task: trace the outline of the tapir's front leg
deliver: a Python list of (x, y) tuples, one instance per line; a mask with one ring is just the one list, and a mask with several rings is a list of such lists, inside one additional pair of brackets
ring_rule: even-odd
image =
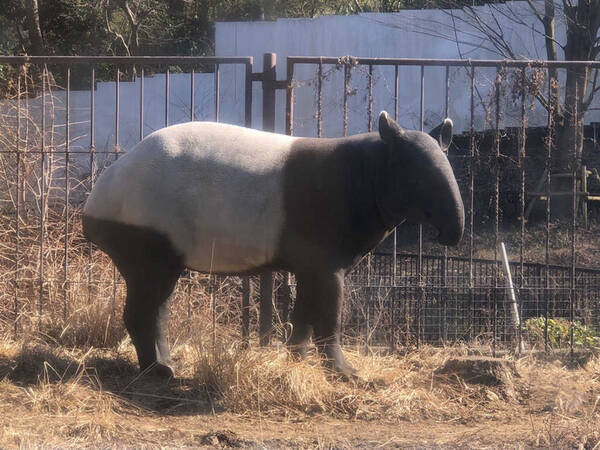
[[(325, 355), (327, 363), (333, 370), (346, 376), (352, 376), (356, 372), (346, 361), (342, 353), (340, 333), (341, 327), (341, 317), (343, 298), (343, 271), (330, 272), (321, 270), (307, 273), (297, 274), (297, 287), (298, 293), (292, 322), (294, 329), (298, 329), (298, 337), (303, 338), (302, 333), (306, 328), (307, 323), (311, 324), (314, 331), (313, 340), (321, 352)], [(292, 334), (291, 344), (297, 343)]]

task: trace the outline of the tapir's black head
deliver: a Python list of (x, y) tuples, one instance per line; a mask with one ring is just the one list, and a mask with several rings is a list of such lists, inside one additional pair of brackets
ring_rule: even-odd
[(392, 120), (384, 110), (379, 117), (379, 135), (386, 144), (386, 161), (379, 171), (379, 183), (377, 203), (387, 225), (395, 225), (405, 219), (413, 222), (430, 224), (439, 231), (438, 241), (445, 245), (456, 245), (461, 239), (464, 228), (464, 207), (453, 171), (445, 154), (452, 140), (452, 121), (447, 119), (429, 134), (417, 131), (405, 130)]

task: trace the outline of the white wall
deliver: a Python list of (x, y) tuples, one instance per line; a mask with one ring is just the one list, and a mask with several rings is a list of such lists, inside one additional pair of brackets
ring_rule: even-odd
[[(465, 24), (465, 13), (459, 10), (410, 10), (392, 14), (370, 13), (351, 16), (325, 16), (312, 19), (280, 19), (273, 22), (229, 22), (216, 24), (216, 56), (254, 56), (256, 72), (261, 70), (263, 52), (277, 52), (277, 71), (279, 80), (286, 77), (286, 56), (338, 56), (347, 55), (370, 57), (502, 59), (485, 36)], [(486, 23), (493, 24), (497, 19), (504, 38), (520, 58), (545, 59), (545, 49), (541, 26), (526, 2), (510, 2), (505, 4), (476, 7), (477, 11)], [(311, 136), (316, 134), (316, 99), (315, 88), (316, 66), (297, 66), (295, 76), (300, 85), (296, 90), (295, 119), (295, 134)], [(337, 70), (332, 66), (325, 66), (328, 76), (323, 85), (323, 131), (326, 136), (342, 135), (343, 70)], [(420, 68), (409, 67), (400, 69), (400, 90), (399, 111), (400, 121), (405, 127), (419, 128), (420, 92)], [(464, 69), (457, 68), (450, 71), (450, 113), (459, 131), (468, 129), (470, 120), (470, 82)], [(445, 73), (443, 68), (425, 68), (425, 128), (431, 128), (443, 120), (445, 97), (444, 84)], [(367, 130), (367, 67), (353, 69), (352, 88), (357, 92), (350, 98), (349, 132), (357, 132)], [(374, 68), (374, 115), (382, 109), (393, 111), (394, 68)], [(514, 126), (518, 124), (520, 105), (512, 102), (509, 94), (504, 93), (502, 109), (502, 126)], [(477, 87), (480, 97), (488, 101), (490, 83), (494, 78), (496, 69), (477, 69)], [(529, 112), (529, 125), (545, 125), (545, 110), (535, 103), (533, 110)], [(284, 92), (278, 92), (276, 126), (278, 131), (284, 132)], [(260, 88), (255, 86), (254, 124), (260, 127)], [(486, 114), (478, 101), (475, 126), (480, 130), (486, 126)], [(586, 116), (586, 122), (600, 121), (600, 111), (591, 111)], [(557, 21), (558, 41), (563, 41), (564, 27)], [(243, 72), (236, 74), (239, 83), (243, 83)], [(455, 38), (453, 23), (460, 29)], [(600, 102), (597, 98), (594, 106), (600, 107)], [(543, 2), (538, 2), (539, 7), (543, 9)]]
[[(75, 91), (71, 92), (70, 125), (72, 160), (80, 176), (89, 171), (90, 165), (88, 152), (91, 145), (91, 90)], [(97, 152), (114, 151), (116, 144), (116, 82), (98, 82), (95, 89), (94, 146)], [(140, 141), (140, 79), (131, 82), (121, 81), (119, 87), (119, 133), (118, 146), (120, 151), (126, 151)], [(45, 95), (47, 151), (65, 152), (66, 91), (56, 90)], [(143, 135), (147, 135), (165, 125), (165, 74), (144, 77), (144, 112)], [(169, 125), (190, 120), (191, 92), (191, 74), (171, 74), (169, 82)], [(210, 73), (194, 73), (194, 120), (215, 120), (215, 76)], [(42, 121), (42, 98), (38, 97), (21, 101), (22, 118), (21, 137), (23, 145), (41, 145), (39, 129)], [(220, 104), (220, 121), (244, 125), (244, 112), (243, 93), (221, 81)], [(16, 102), (3, 100), (0, 104), (0, 128), (7, 127), (11, 130), (0, 130), (5, 135), (16, 135)], [(96, 161), (99, 166), (114, 157), (98, 153)], [(221, 72), (226, 78), (233, 68), (221, 67)], [(12, 141), (0, 140), (0, 144), (12, 147)], [(7, 147), (0, 150), (13, 150)], [(31, 118), (26, 122), (25, 117)]]

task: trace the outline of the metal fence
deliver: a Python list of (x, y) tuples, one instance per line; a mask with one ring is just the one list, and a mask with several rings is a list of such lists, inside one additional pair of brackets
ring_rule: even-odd
[[(0, 67), (6, 69), (0, 124), (1, 189), (0, 328), (17, 333), (29, 327), (43, 327), (45, 319), (67, 322), (80, 304), (110, 303), (110, 311), (119, 311), (124, 287), (116, 270), (104, 256), (81, 238), (78, 210), (102, 168), (123, 153), (120, 143), (123, 78), (138, 80), (138, 141), (146, 134), (145, 98), (158, 95), (156, 91), (147, 92), (144, 82), (149, 74), (162, 74), (163, 125), (169, 125), (171, 81), (175, 75), (189, 77), (186, 120), (195, 120), (196, 72), (211, 73), (214, 120), (221, 119), (219, 104), (224, 92), (241, 88), (239, 107), (245, 126), (252, 126), (252, 82), (263, 84), (263, 129), (275, 129), (275, 91), (286, 90), (285, 124), (289, 135), (297, 130), (316, 136), (345, 135), (358, 127), (349, 123), (349, 109), (360, 109), (366, 118), (363, 131), (372, 131), (378, 81), (387, 83), (395, 118), (400, 114), (404, 71), (418, 71), (418, 89), (408, 93), (419, 98), (418, 121), (422, 130), (426, 128), (426, 103), (442, 117), (451, 115), (455, 80), (467, 86), (468, 126), (450, 153), (467, 209), (467, 230), (462, 244), (454, 250), (430, 244), (426, 230), (403, 227), (379, 251), (366, 257), (347, 278), (347, 299), (344, 312), (344, 333), (373, 345), (381, 345), (483, 339), (495, 346), (518, 338), (511, 323), (497, 245), (507, 239), (517, 255), (511, 265), (523, 319), (543, 317), (546, 345), (549, 318), (563, 318), (572, 326), (568, 344), (574, 347), (574, 323), (579, 322), (597, 330), (600, 325), (598, 274), (593, 257), (600, 246), (589, 227), (595, 227), (594, 208), (590, 203), (591, 226), (583, 222), (581, 211), (587, 217), (593, 183), (587, 184), (587, 168), (594, 168), (595, 133), (592, 141), (568, 141), (570, 159), (557, 175), (568, 182), (566, 191), (555, 192), (558, 138), (557, 108), (568, 108), (572, 128), (585, 121), (590, 91), (560, 92), (548, 71), (558, 71), (560, 81), (572, 70), (591, 83), (599, 62), (487, 61), (362, 58), (288, 57), (286, 78), (278, 81), (275, 56), (265, 55), (262, 72), (254, 72), (252, 57), (213, 58), (209, 57), (0, 57)], [(215, 284), (192, 272), (183, 277), (175, 295), (175, 303), (190, 319), (204, 307), (212, 308), (213, 318), (242, 322), (242, 333), (246, 338), (261, 324), (263, 339), (272, 325), (272, 304), (277, 303), (276, 317), (286, 322), (292, 305), (293, 284), (288, 276), (261, 276), (261, 317), (252, 301), (254, 280), (230, 281), (205, 304), (198, 301)], [(114, 80), (113, 121), (112, 141), (105, 150), (97, 150), (97, 86), (99, 78)], [(331, 72), (339, 73), (339, 129), (332, 132), (324, 128), (324, 91), (334, 88)], [(71, 103), (72, 68), (77, 68), (78, 86), (89, 84), (89, 96), (84, 105)], [(547, 111), (542, 140), (530, 139), (530, 114)], [(427, 73), (437, 71), (444, 95), (432, 102), (427, 99)], [(309, 120), (294, 113), (299, 98), (315, 100)], [(566, 215), (553, 214), (556, 200), (567, 197), (570, 209)], [(228, 66), (238, 66), (237, 75), (224, 87), (221, 71)], [(86, 120), (72, 120), (75, 109), (87, 111)], [(63, 104), (56, 113), (55, 92), (62, 92)], [(84, 137), (72, 135), (74, 127), (87, 129)], [(360, 71), (363, 81), (355, 87), (353, 76)], [(507, 97), (512, 101), (511, 117), (507, 111)], [(277, 302), (271, 300), (274, 282)], [(315, 127), (308, 133), (308, 122)]]
[[(448, 155), (456, 173), (467, 210), (465, 239), (457, 250), (428, 245), (424, 252), (424, 227), (419, 226), (411, 247), (416, 250), (412, 258), (399, 258), (394, 250), (390, 256), (370, 255), (349, 279), (349, 295), (352, 305), (346, 312), (346, 324), (367, 341), (395, 344), (397, 340), (416, 343), (481, 338), (491, 342), (494, 352), (497, 344), (520, 339), (510, 322), (498, 251), (501, 240), (510, 239), (518, 249), (518, 261), (513, 266), (523, 317), (543, 317), (544, 346), (549, 346), (548, 327), (550, 317), (569, 321), (569, 338), (564, 341), (573, 349), (575, 323), (580, 322), (598, 330), (598, 289), (596, 271), (580, 269), (581, 259), (593, 267), (597, 264), (593, 257), (600, 241), (588, 231), (588, 202), (599, 198), (588, 191), (586, 160), (590, 166), (597, 166), (596, 122), (591, 142), (584, 142), (583, 125), (593, 106), (599, 62), (443, 60), (418, 59), (333, 57), (288, 57), (287, 76), (292, 81), (287, 96), (286, 131), (293, 135), (297, 122), (294, 112), (296, 91), (303, 90), (302, 96), (313, 99), (314, 113), (302, 119), (302, 132), (324, 137), (324, 89), (336, 89), (341, 98), (337, 133), (347, 136), (349, 128), (349, 110), (353, 97), (365, 98), (358, 105), (367, 119), (362, 131), (371, 131), (374, 123), (374, 85), (383, 78), (389, 88), (395, 118), (399, 117), (401, 92), (409, 71), (418, 71), (418, 82), (408, 86), (410, 96), (418, 98), (418, 128), (425, 132), (426, 73), (437, 71), (437, 84), (442, 80), (442, 96), (428, 109), (437, 109), (440, 117), (448, 117), (455, 97), (464, 97), (464, 92), (450, 89), (451, 80), (461, 76), (466, 88), (469, 110), (462, 142), (452, 148)], [(530, 118), (541, 110), (545, 119), (543, 140), (529, 143)], [(512, 217), (503, 216), (508, 203), (512, 203)], [(333, 83), (329, 74), (333, 71), (343, 72)], [(391, 248), (399, 249), (395, 230)], [(476, 259), (481, 253), (489, 255), (487, 260)], [(477, 112), (486, 118), (477, 123)], [(572, 138), (564, 139), (570, 129)], [(529, 265), (526, 258), (538, 263)], [(511, 133), (515, 138), (505, 142)]]

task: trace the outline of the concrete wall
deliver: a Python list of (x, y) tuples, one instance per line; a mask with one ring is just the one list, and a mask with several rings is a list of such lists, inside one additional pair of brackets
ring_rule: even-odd
[[(240, 22), (216, 23), (216, 56), (253, 55), (256, 61), (255, 72), (261, 69), (263, 52), (276, 52), (278, 59), (277, 71), (279, 80), (286, 77), (286, 56), (339, 56), (346, 55), (373, 57), (503, 59), (490, 40), (468, 25), (465, 12), (460, 10), (411, 10), (390, 14), (370, 13), (351, 16), (326, 16), (313, 19), (280, 19), (273, 22)], [(484, 22), (496, 27), (519, 58), (545, 59), (545, 48), (541, 25), (526, 2), (509, 2), (502, 4), (474, 8)], [(298, 66), (296, 71), (295, 135), (315, 136), (316, 84), (316, 66)], [(323, 131), (326, 136), (342, 135), (343, 71), (331, 66), (325, 66), (327, 77), (323, 85)], [(400, 70), (399, 118), (404, 126), (418, 129), (420, 104), (420, 68), (407, 67)], [(443, 120), (445, 97), (445, 73), (443, 68), (425, 68), (425, 129), (431, 128)], [(470, 121), (470, 82), (465, 69), (450, 70), (450, 113), (459, 131), (468, 129)], [(349, 102), (349, 133), (364, 131), (368, 128), (367, 112), (367, 67), (353, 69), (351, 85), (352, 95)], [(394, 68), (374, 68), (374, 112), (386, 109), (393, 112)], [(490, 125), (486, 120), (485, 104), (489, 105), (490, 84), (495, 78), (495, 69), (478, 69), (476, 77), (477, 95), (476, 128), (482, 129)], [(519, 124), (520, 103), (514, 103), (506, 90), (502, 97), (502, 126), (514, 126)], [(535, 102), (528, 114), (530, 126), (546, 124), (546, 112)], [(277, 101), (276, 130), (284, 131), (284, 93), (279, 91)], [(600, 120), (600, 111), (591, 111), (586, 116), (586, 123)], [(254, 122), (260, 128), (260, 101), (255, 101)], [(557, 40), (563, 41), (564, 27), (557, 21)], [(241, 72), (236, 74), (239, 84), (243, 78)], [(260, 88), (256, 85), (255, 92), (260, 96)], [(597, 98), (594, 106), (600, 107), (600, 102)], [(543, 8), (543, 2), (537, 2), (538, 7)], [(453, 24), (460, 30), (455, 34)]]

